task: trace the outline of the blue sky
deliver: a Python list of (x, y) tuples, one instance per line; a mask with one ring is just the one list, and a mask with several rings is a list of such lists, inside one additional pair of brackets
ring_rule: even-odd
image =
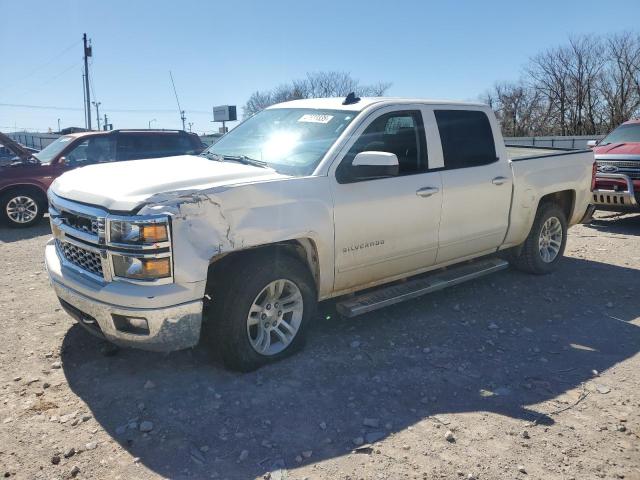
[[(197, 133), (213, 130), (210, 111), (213, 105), (237, 104), (239, 109), (254, 90), (270, 88), (311, 71), (345, 70), (364, 83), (387, 81), (394, 83), (388, 95), (473, 100), (499, 80), (516, 80), (528, 58), (540, 51), (566, 42), (570, 34), (601, 34), (638, 29), (640, 0), (555, 0), (367, 1), (256, 1), (110, 1), (66, 0), (52, 1), (0, 0), (3, 21), (0, 30), (0, 130), (8, 131), (18, 128), (56, 129), (60, 117), (62, 126), (83, 126), (81, 64), (83, 31), (93, 40), (94, 54), (91, 70), (94, 92), (115, 128), (144, 128), (152, 118), (152, 127), (177, 128), (181, 125), (169, 77), (172, 69), (182, 107)], [(58, 107), (54, 109), (18, 107), (6, 104)]]

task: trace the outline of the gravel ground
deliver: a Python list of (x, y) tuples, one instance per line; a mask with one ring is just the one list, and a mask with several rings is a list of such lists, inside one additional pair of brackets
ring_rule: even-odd
[(509, 271), (351, 320), (337, 318), (331, 304), (323, 305), (305, 350), (294, 357), (250, 374), (232, 374), (210, 359), (204, 347), (167, 355), (116, 349), (88, 335), (61, 310), (47, 281), (42, 258), (49, 231), (46, 223), (26, 231), (0, 229), (0, 453), (0, 476), (24, 479), (38, 478), (135, 479), (180, 478), (398, 479), (403, 478), (551, 479), (640, 478), (640, 216), (600, 214), (592, 225), (571, 229), (566, 259), (557, 273), (542, 278)]

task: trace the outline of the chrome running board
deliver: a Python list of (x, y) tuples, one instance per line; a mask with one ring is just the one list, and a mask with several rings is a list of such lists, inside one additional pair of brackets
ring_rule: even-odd
[(337, 303), (336, 308), (339, 313), (346, 317), (353, 317), (408, 300), (412, 299), (499, 271), (508, 268), (508, 262), (498, 258), (490, 258), (456, 265), (397, 284), (386, 286), (351, 297)]

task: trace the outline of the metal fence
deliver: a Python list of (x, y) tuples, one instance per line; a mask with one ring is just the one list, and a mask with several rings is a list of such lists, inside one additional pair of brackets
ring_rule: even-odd
[(511, 145), (535, 146), (542, 147), (580, 149), (587, 148), (587, 142), (590, 140), (601, 140), (605, 135), (590, 135), (588, 136), (550, 136), (528, 137), (505, 137), (505, 143)]
[(61, 136), (59, 134), (31, 132), (13, 132), (13, 133), (6, 134), (15, 141), (23, 145), (37, 150), (41, 150)]

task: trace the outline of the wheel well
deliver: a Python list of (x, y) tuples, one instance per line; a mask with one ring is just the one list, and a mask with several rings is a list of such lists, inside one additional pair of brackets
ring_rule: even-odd
[(23, 184), (19, 185), (13, 185), (4, 189), (5, 190), (0, 191), (0, 198), (8, 194), (19, 192), (23, 192), (32, 194), (41, 204), (41, 205), (46, 207), (47, 201), (47, 197), (45, 192), (39, 187), (35, 185), (27, 184)]
[(308, 268), (314, 279), (317, 288), (318, 288), (320, 279), (319, 263), (316, 245), (310, 238), (300, 238), (302, 239), (289, 240), (267, 245), (259, 246), (232, 252), (214, 257), (211, 260), (208, 271), (207, 290), (212, 286), (216, 279), (225, 278), (221, 272), (232, 267), (234, 263), (251, 255), (264, 254), (270, 254), (275, 256), (283, 254), (293, 256), (301, 261)]
[(559, 206), (564, 211), (566, 218), (567, 222), (569, 222), (571, 218), (573, 212), (575, 201), (575, 191), (571, 190), (566, 190), (564, 191), (556, 192), (543, 196), (540, 200), (539, 205), (542, 205), (544, 203), (553, 203)]

